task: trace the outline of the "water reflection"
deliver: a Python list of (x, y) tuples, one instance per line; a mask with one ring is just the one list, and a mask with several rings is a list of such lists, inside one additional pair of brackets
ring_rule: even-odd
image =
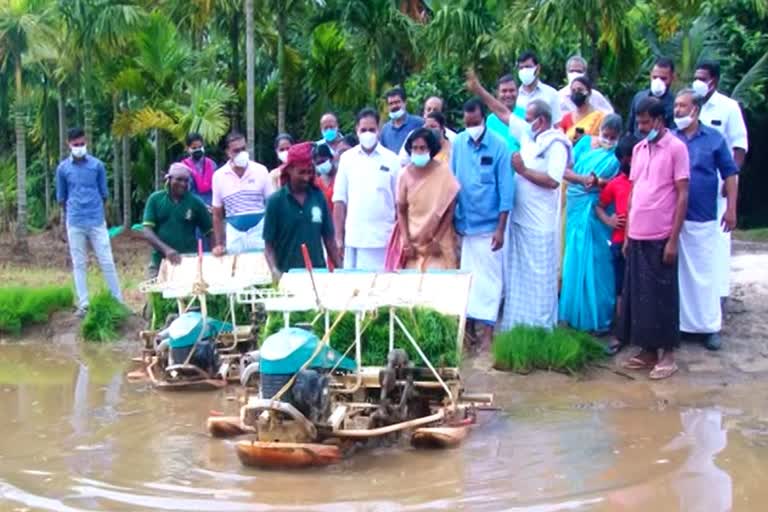
[[(768, 472), (768, 444), (759, 427), (746, 439), (738, 428), (744, 417), (725, 406), (752, 401), (751, 426), (768, 416), (765, 404), (754, 399), (755, 390), (690, 398), (687, 406), (682, 393), (674, 404), (661, 406), (654, 388), (643, 385), (601, 387), (599, 383), (575, 383), (543, 391), (517, 390), (509, 401), (501, 401), (505, 411), (483, 417), (462, 448), (441, 452), (422, 452), (405, 448), (369, 450), (335, 467), (298, 472), (253, 470), (240, 467), (230, 441), (211, 440), (204, 434), (204, 422), (211, 408), (233, 414), (238, 404), (225, 398), (231, 392), (161, 394), (144, 385), (128, 384), (123, 378), (129, 351), (108, 348), (39, 346), (0, 346), (0, 510), (22, 509), (64, 511), (97, 510), (188, 510), (235, 511), (246, 510), (421, 511), (444, 510), (553, 512), (558, 511), (652, 511), (723, 512), (768, 498), (763, 482)], [(502, 389), (508, 383), (502, 375), (485, 387)]]

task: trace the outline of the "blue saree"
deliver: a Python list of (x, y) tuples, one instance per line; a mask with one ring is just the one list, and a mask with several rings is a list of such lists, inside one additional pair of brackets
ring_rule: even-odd
[[(601, 222), (595, 212), (600, 190), (596, 187), (588, 190), (581, 185), (569, 183), (567, 187), (565, 241), (561, 292), (559, 304), (559, 318), (578, 330), (598, 332), (609, 331), (613, 316), (615, 303), (615, 289), (610, 242), (611, 229)], [(607, 180), (616, 175), (620, 165), (613, 149), (591, 148), (592, 137), (584, 135), (574, 147), (574, 173), (580, 175), (595, 174), (599, 179)]]

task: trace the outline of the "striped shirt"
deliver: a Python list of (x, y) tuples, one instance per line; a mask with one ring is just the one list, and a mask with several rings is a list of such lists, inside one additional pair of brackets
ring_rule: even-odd
[(238, 176), (232, 168), (229, 162), (220, 168), (213, 176), (213, 186), (212, 207), (224, 207), (226, 217), (244, 214), (265, 212), (266, 201), (273, 191), (273, 186), (267, 169), (261, 164), (251, 161), (242, 177)]

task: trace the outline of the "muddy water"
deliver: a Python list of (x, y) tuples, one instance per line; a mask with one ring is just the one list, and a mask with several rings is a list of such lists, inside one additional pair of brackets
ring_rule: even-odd
[(503, 411), (485, 414), (462, 448), (441, 452), (422, 452), (409, 449), (376, 450), (360, 454), (336, 467), (298, 472), (262, 471), (242, 468), (234, 455), (232, 442), (208, 439), (203, 427), (210, 410), (234, 413), (238, 404), (226, 398), (234, 392), (183, 394), (159, 393), (144, 385), (129, 384), (124, 378), (131, 346), (90, 347), (39, 343), (0, 345), (0, 510), (100, 511), (105, 510), (258, 511), (262, 510), (377, 511), (478, 510), (549, 511), (572, 510), (693, 511), (764, 510), (768, 490), (768, 408), (765, 386), (687, 389), (671, 382), (654, 385), (607, 377), (584, 383), (546, 374), (523, 379), (474, 371), (467, 378), (470, 385), (495, 391)]

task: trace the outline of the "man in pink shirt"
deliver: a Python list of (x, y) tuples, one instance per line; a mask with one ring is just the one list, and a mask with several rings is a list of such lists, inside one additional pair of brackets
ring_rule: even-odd
[(622, 343), (632, 343), (641, 347), (640, 353), (626, 361), (625, 368), (641, 370), (650, 369), (650, 379), (666, 379), (678, 370), (673, 353), (679, 344), (679, 299), (677, 254), (679, 236), (687, 210), (689, 178), (689, 158), (686, 146), (665, 127), (665, 107), (657, 98), (644, 98), (636, 107), (637, 130), (645, 137), (633, 150), (630, 178), (633, 187), (629, 202), (629, 212), (626, 229), (628, 234), (623, 247), (627, 260), (622, 305), (621, 324), (618, 333)]

